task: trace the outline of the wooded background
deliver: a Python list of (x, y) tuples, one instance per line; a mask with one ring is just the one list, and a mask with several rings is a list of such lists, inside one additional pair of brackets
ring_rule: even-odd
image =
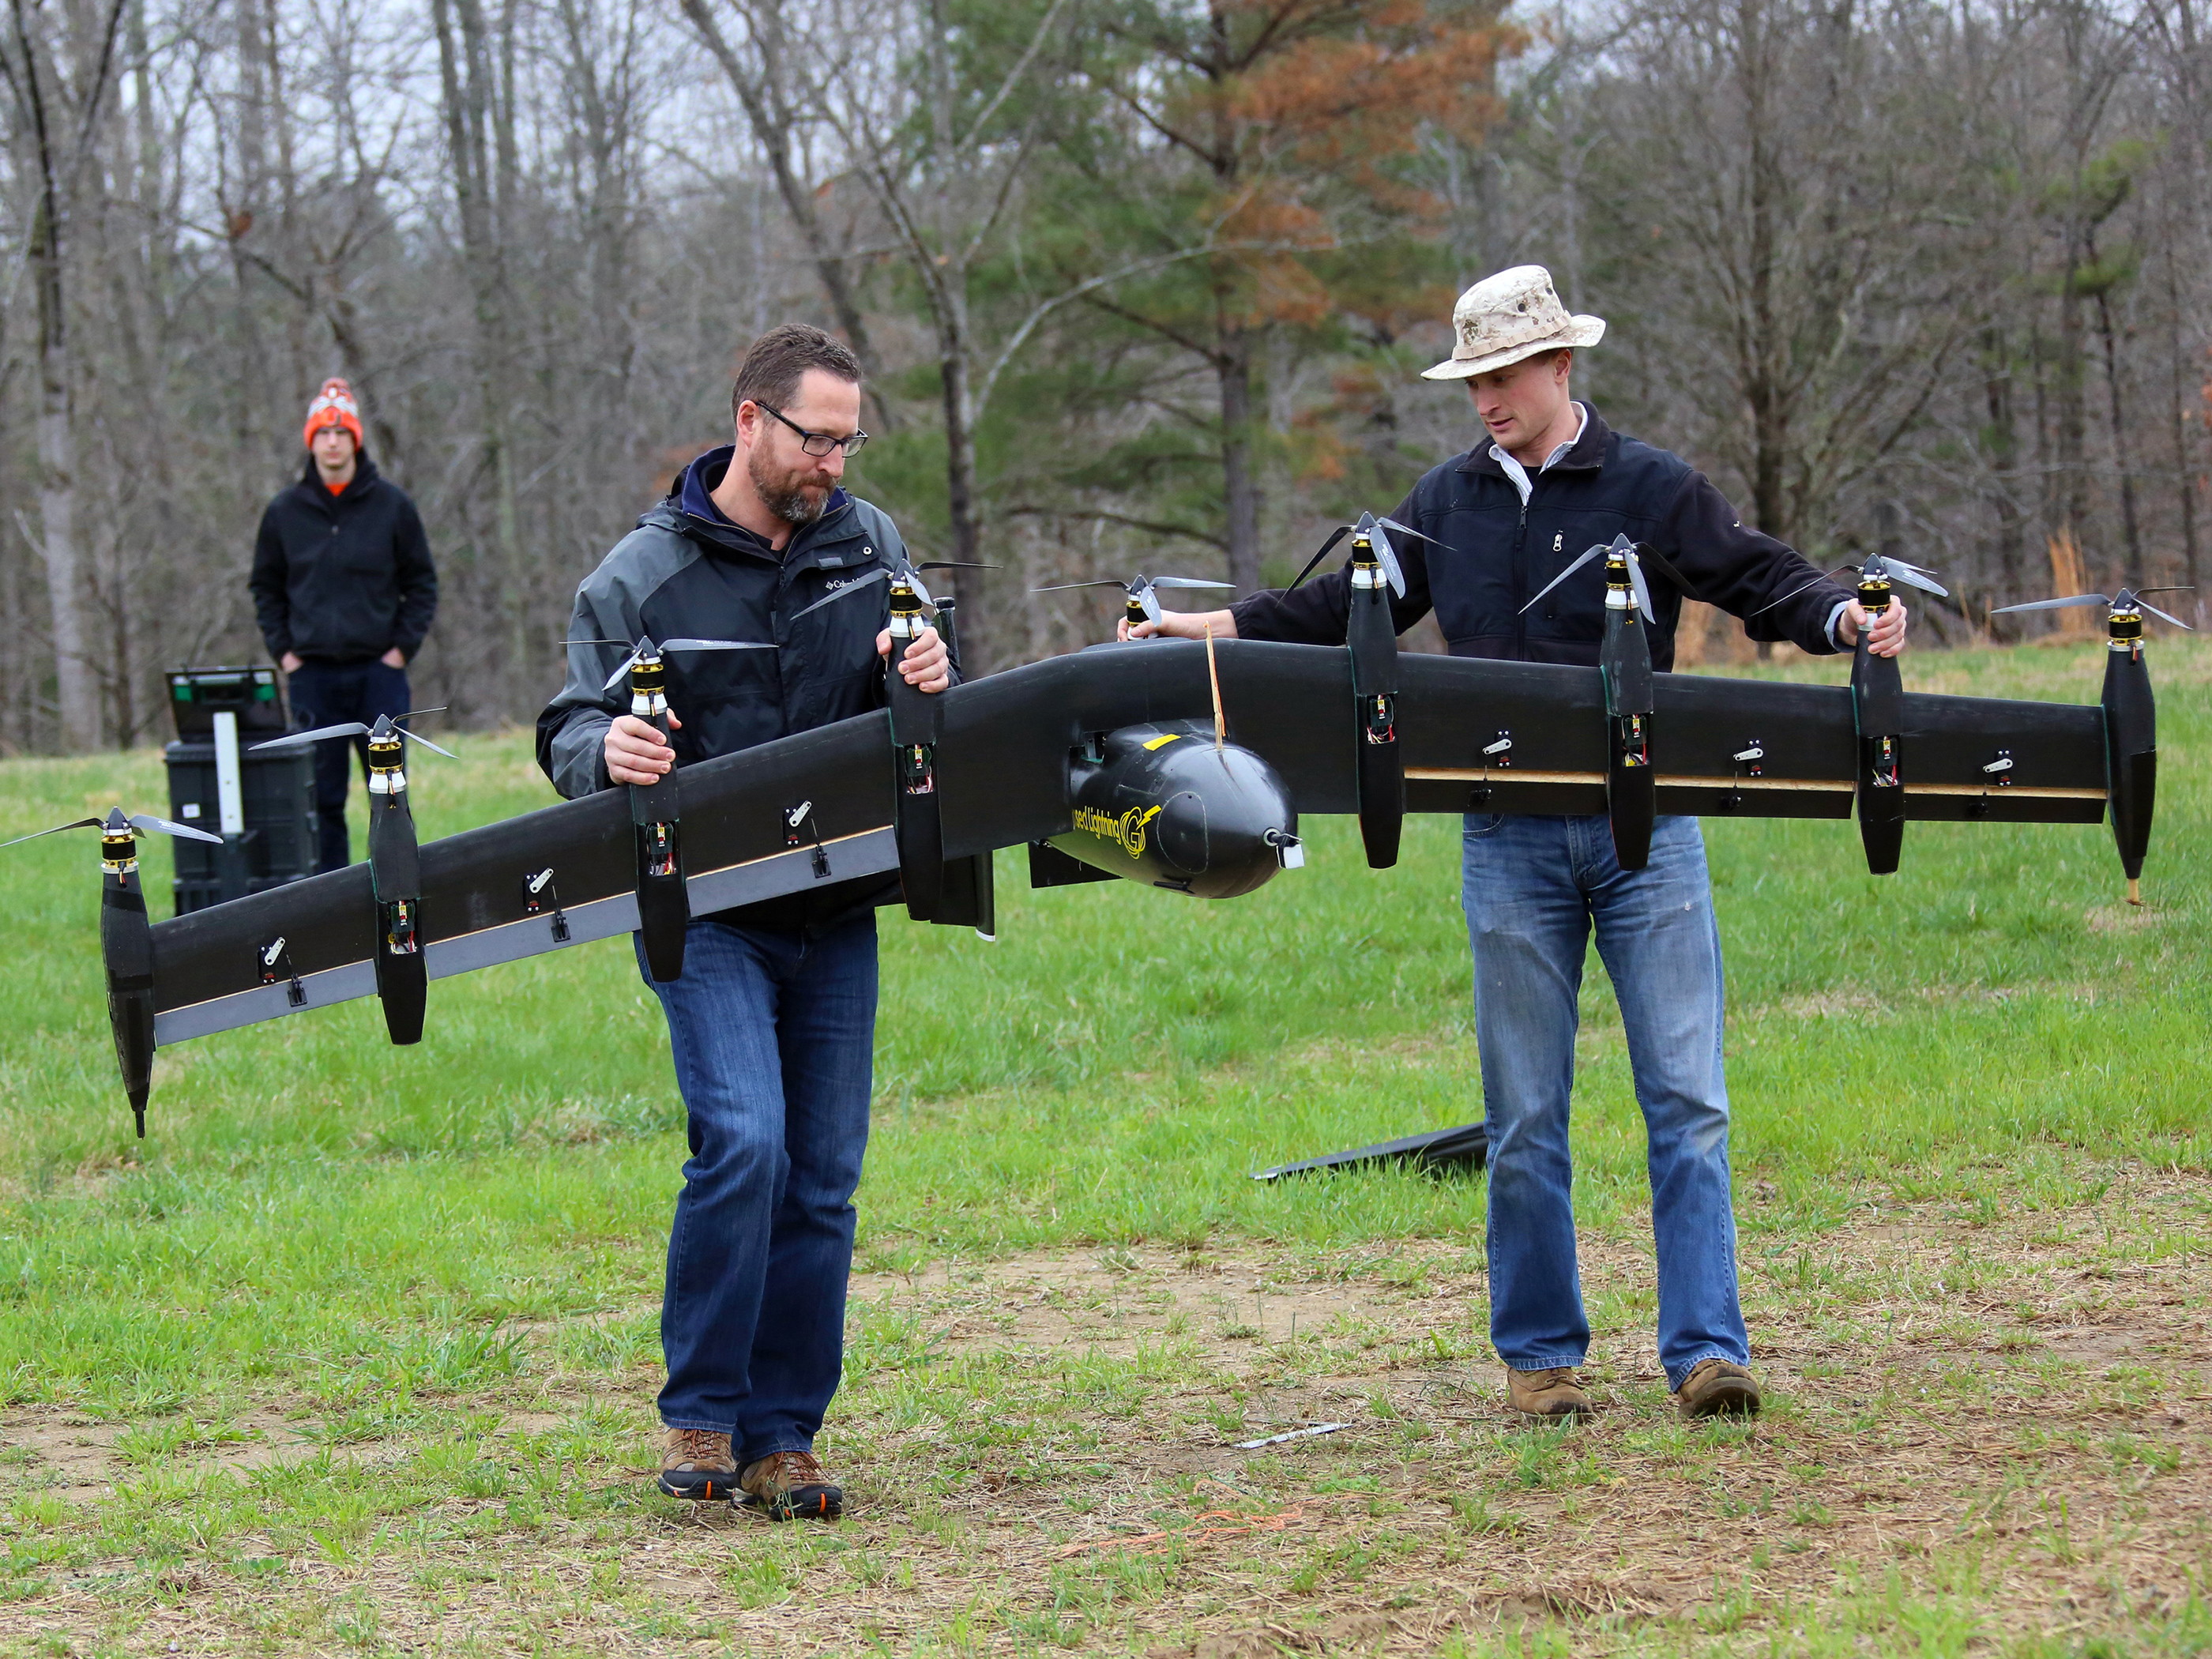
[[(0, 751), (76, 749), (164, 737), (163, 671), (264, 657), (245, 584), (260, 510), (300, 471), (305, 402), (327, 374), (354, 382), (376, 459), (422, 509), (444, 586), (416, 692), (471, 725), (530, 719), (556, 684), (572, 589), (692, 454), (726, 437), (729, 376), (751, 337), (781, 319), (813, 319), (851, 341), (872, 377), (854, 486), (893, 512), (918, 550), (999, 565), (960, 585), (972, 666), (1012, 663), (1106, 636), (1115, 595), (1031, 593), (1041, 584), (1142, 570), (1280, 582), (1341, 514), (1392, 505), (1419, 472), (1473, 440), (1464, 390), (1415, 378), (1448, 348), (1454, 294), (1504, 264), (1547, 263), (1568, 302), (1611, 323), (1575, 381), (1614, 425), (1689, 455), (1759, 525), (1824, 564), (1885, 547), (1943, 572), (1958, 603), (1920, 609), (1932, 643), (1986, 632), (1990, 606), (2117, 580), (2193, 582), (2198, 568), (2212, 272), (2212, 67), (2189, 0), (1936, 3), (1847, 0), (1628, 0), (1541, 15), (1458, 0), (15, 0), (0, 38), (7, 262), (0, 309)], [(1706, 619), (1686, 650), (1734, 649), (1735, 624)]]

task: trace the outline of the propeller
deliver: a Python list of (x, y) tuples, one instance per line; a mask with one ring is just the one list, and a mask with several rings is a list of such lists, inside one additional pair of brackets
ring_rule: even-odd
[(565, 641), (564, 645), (601, 645), (629, 647), (629, 653), (603, 684), (603, 691), (611, 691), (635, 664), (647, 657), (661, 656), (678, 651), (708, 651), (737, 649), (773, 650), (778, 648), (769, 643), (678, 638), (656, 643), (648, 635), (632, 644), (628, 641), (590, 639)]
[(2191, 625), (2142, 599), (2143, 593), (2191, 591), (2186, 585), (2132, 590), (2122, 586), (2113, 596), (2089, 593), (2012, 605), (1992, 611), (1991, 615), (2047, 611), (2102, 605), (2113, 611), (2130, 609), (2142, 610), (2187, 631), (2195, 631)]
[[(1863, 579), (1884, 579), (1948, 598), (1948, 592), (1930, 571), (1892, 556), (1873, 554), (1858, 568)], [(1774, 608), (1823, 581), (1854, 568), (1849, 562), (1820, 575), (1746, 616), (1746, 621)]]
[(937, 604), (918, 573), (927, 570), (989, 569), (1000, 568), (991, 562), (962, 561), (934, 561), (915, 564), (902, 556), (895, 566), (878, 568), (867, 575), (834, 589), (793, 616), (794, 620), (838, 599), (886, 580), (903, 579), (921, 602), (922, 608), (934, 615)]
[(105, 818), (89, 817), (0, 842), (0, 847), (10, 846), (48, 835), (87, 828), (101, 830), (108, 838), (118, 838), (127, 831), (139, 836), (158, 834), (223, 845), (220, 836), (180, 823), (144, 814), (125, 816), (118, 806)]
[(1862, 568), (1862, 576), (1869, 579), (1883, 578), (1943, 597), (1949, 597), (1948, 592), (1930, 571), (1893, 557), (1877, 554), (1870, 556)]
[(1149, 578), (1140, 573), (1127, 583), (1112, 578), (1052, 586), (1030, 590), (1038, 592), (1108, 587), (1121, 590), (1156, 625), (1162, 622), (1164, 614), (1155, 596), (1155, 589), (1175, 591), (1218, 590), (1234, 591), (1234, 584), (1218, 580), (1169, 576)]
[(1669, 562), (1652, 550), (1630, 543), (1624, 534), (1617, 534), (1613, 543), (1593, 544), (1565, 568), (1564, 571), (1522, 607), (1523, 613), (1593, 560), (1618, 552), (1623, 554), (1638, 607), (1648, 621), (1657, 621), (1642, 565), (1648, 562), (1655, 571), (1686, 594), (1694, 592), (1687, 580)]
[[(251, 746), (250, 752), (301, 745), (325, 739), (359, 736), (374, 738), (380, 727), (399, 728), (399, 722), (422, 715), (443, 711), (443, 707), (413, 710), (395, 717), (380, 716), (374, 727), (358, 722), (347, 722), (288, 735)], [(447, 757), (459, 759), (457, 756), (417, 733), (407, 730), (403, 735)]]
[(1295, 590), (1346, 535), (1365, 535), (1377, 556), (1377, 560), (1395, 596), (1404, 597), (1407, 582), (1387, 532), (1395, 531), (1401, 535), (1439, 547), (1443, 544), (1393, 520), (1363, 512), (1357, 523), (1338, 526), (1289, 586)]

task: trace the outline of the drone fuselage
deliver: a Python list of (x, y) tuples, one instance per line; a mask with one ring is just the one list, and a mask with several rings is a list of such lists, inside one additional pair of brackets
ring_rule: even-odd
[(1254, 891), (1281, 869), (1303, 864), (1295, 806), (1282, 779), (1258, 754), (1233, 744), (1220, 744), (1200, 721), (1127, 726), (1106, 734), (1073, 760), (1069, 787), (1073, 825), (1049, 844), (1090, 867), (1142, 884), (1206, 898), (1231, 898)]

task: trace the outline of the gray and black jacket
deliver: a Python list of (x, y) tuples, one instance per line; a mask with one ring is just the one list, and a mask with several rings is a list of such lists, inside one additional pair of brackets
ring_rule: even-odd
[[(888, 617), (886, 588), (794, 617), (826, 594), (903, 554), (901, 536), (885, 513), (838, 489), (818, 520), (797, 532), (780, 553), (744, 528), (684, 508), (720, 483), (732, 453), (726, 446), (699, 457), (577, 589), (569, 640), (690, 637), (773, 642), (779, 650), (677, 653), (667, 659), (667, 702), (683, 724), (672, 740), (681, 767), (850, 718), (884, 706), (883, 666), (874, 643)], [(567, 682), (537, 720), (537, 758), (559, 793), (570, 799), (611, 787), (602, 746), (611, 720), (629, 711), (628, 684), (601, 688), (627, 653), (623, 645), (571, 645)], [(723, 913), (722, 919), (750, 925), (822, 927), (898, 895), (896, 878), (866, 878), (804, 896)]]

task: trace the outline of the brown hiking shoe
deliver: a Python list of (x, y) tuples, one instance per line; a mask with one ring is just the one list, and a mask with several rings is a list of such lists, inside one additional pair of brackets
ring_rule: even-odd
[(781, 1521), (801, 1517), (835, 1520), (842, 1515), (842, 1489), (832, 1482), (810, 1452), (793, 1450), (777, 1453), (753, 1462), (745, 1468), (739, 1484), (745, 1495), (773, 1520)]
[(1527, 1371), (1508, 1368), (1508, 1405), (1516, 1411), (1539, 1419), (1568, 1419), (1588, 1413), (1593, 1409), (1590, 1398), (1579, 1383), (1573, 1366), (1561, 1366)]
[(662, 1492), (673, 1498), (702, 1501), (732, 1500), (738, 1493), (731, 1435), (708, 1429), (667, 1428), (658, 1486)]
[(1720, 1358), (1709, 1358), (1695, 1365), (1676, 1395), (1683, 1417), (1695, 1420), (1718, 1415), (1756, 1416), (1762, 1404), (1759, 1389), (1747, 1367)]

